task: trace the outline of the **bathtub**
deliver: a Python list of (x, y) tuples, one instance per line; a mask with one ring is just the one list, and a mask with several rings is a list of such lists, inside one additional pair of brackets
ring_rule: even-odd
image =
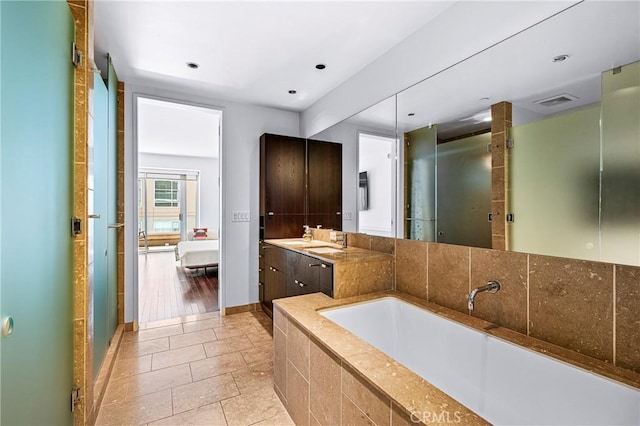
[(385, 297), (368, 302), (324, 310), (320, 314), (348, 330), (394, 359), (493, 424), (504, 425), (606, 425), (622, 424), (640, 425), (640, 390), (633, 388), (522, 347), (510, 343), (447, 319), (421, 308), (393, 297)]

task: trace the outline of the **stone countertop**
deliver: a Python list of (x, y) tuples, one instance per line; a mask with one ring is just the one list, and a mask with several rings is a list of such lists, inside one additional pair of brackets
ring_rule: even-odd
[(372, 300), (382, 297), (393, 296), (426, 309), (434, 313), (498, 338), (625, 384), (640, 389), (640, 374), (607, 363), (516, 332), (397, 291), (386, 291), (336, 300), (320, 293), (274, 300), (275, 308), (304, 328), (338, 357), (368, 379), (371, 384), (386, 394), (399, 405), (411, 412), (440, 412), (444, 410), (462, 413), (461, 424), (482, 424), (487, 422), (470, 410), (396, 361), (343, 328), (318, 313), (319, 310)]
[[(374, 260), (382, 258), (393, 258), (393, 255), (380, 252), (353, 247), (343, 248), (342, 244), (337, 244), (320, 240), (305, 241), (301, 238), (291, 238), (289, 239), (268, 239), (263, 241), (265, 243), (306, 255), (314, 257), (331, 264), (358, 262), (365, 260)], [(325, 253), (314, 252), (313, 250), (320, 248), (330, 248), (340, 250), (339, 252)]]

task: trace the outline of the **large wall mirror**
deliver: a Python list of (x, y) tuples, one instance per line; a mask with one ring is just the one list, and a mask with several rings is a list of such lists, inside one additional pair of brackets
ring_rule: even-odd
[[(351, 175), (352, 182), (345, 182), (344, 193), (351, 192), (353, 200), (345, 203), (345, 208), (356, 209), (358, 193), (358, 134), (368, 130), (374, 134), (393, 135), (397, 137), (394, 228), (397, 237), (593, 260), (640, 265), (640, 19), (639, 2), (582, 2), (400, 93), (323, 132), (337, 136), (335, 140), (353, 147), (353, 156), (344, 159), (345, 175)], [(502, 129), (506, 137), (502, 157), (496, 157), (495, 138)], [(496, 238), (496, 214), (504, 223), (501, 237)], [(345, 230), (358, 231), (355, 221), (350, 227), (345, 220)], [(348, 126), (350, 135), (337, 131)]]

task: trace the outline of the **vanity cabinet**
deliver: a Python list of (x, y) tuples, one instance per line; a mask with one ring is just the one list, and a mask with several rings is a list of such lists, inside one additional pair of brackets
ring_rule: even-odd
[(333, 298), (333, 265), (311, 256), (265, 243), (261, 243), (259, 251), (259, 298), (263, 311), (272, 317), (273, 299), (319, 292), (324, 293)]
[(260, 300), (263, 310), (270, 316), (272, 316), (273, 304), (273, 300), (287, 296), (286, 295), (287, 265), (287, 251), (281, 248), (266, 244), (263, 245), (264, 261), (264, 282), (262, 296)]
[(287, 277), (286, 292), (287, 297), (318, 292), (322, 292), (331, 297), (333, 285), (333, 268), (331, 264), (324, 262), (317, 258), (305, 255), (292, 251), (287, 251)]

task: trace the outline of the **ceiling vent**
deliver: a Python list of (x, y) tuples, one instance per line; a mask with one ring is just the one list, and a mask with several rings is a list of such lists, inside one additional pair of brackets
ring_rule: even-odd
[(532, 102), (546, 107), (552, 107), (579, 99), (577, 97), (566, 93), (562, 93), (564, 94), (557, 95), (539, 100)]

